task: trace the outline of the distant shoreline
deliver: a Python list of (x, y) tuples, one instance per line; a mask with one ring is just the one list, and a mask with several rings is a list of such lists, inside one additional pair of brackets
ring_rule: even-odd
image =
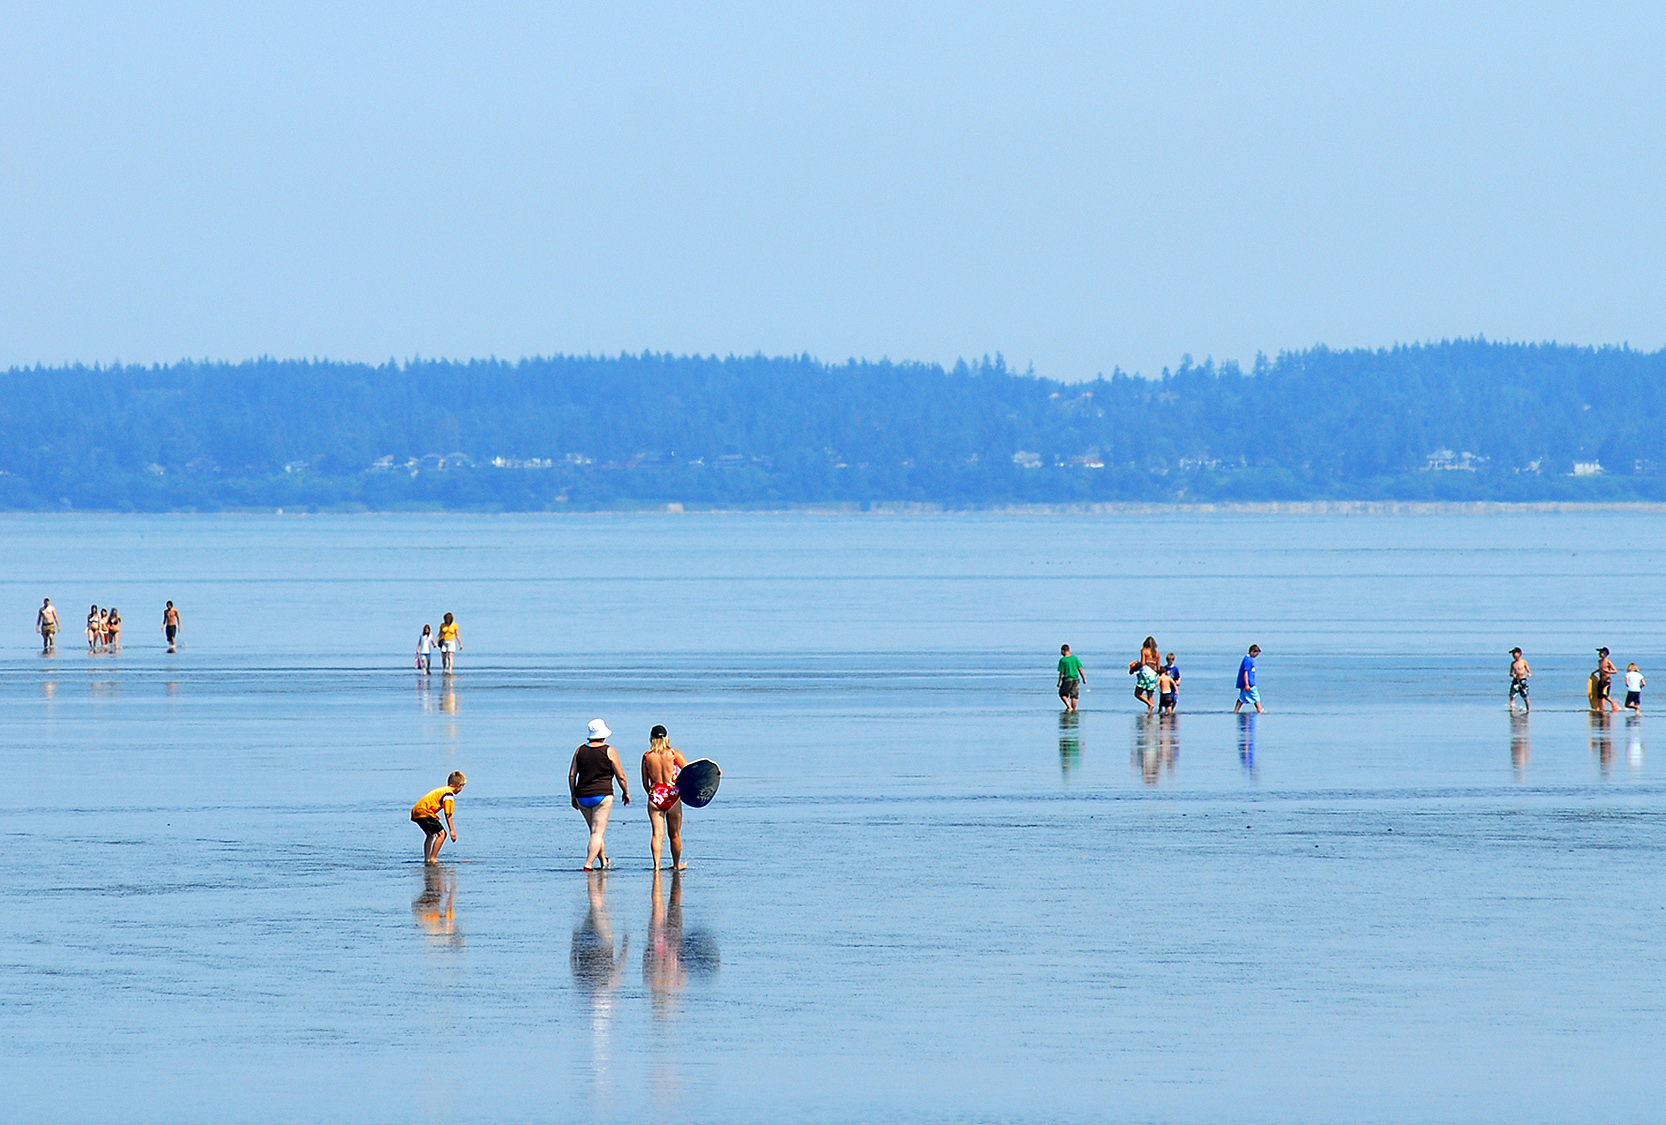
[(1076, 504), (952, 505), (913, 501), (761, 506), (714, 506), (668, 503), (602, 508), (498, 511), (464, 508), (371, 509), (349, 506), (309, 509), (231, 508), (212, 511), (183, 510), (142, 512), (92, 509), (0, 511), (0, 519), (45, 517), (59, 519), (112, 516), (142, 518), (177, 516), (216, 518), (340, 516), (380, 517), (423, 516), (439, 518), (455, 516), (561, 517), (640, 515), (771, 515), (794, 514), (831, 516), (968, 515), (1105, 516), (1220, 514), (1309, 516), (1478, 516), (1528, 514), (1634, 513), (1666, 515), (1666, 502), (1529, 502), (1337, 501), (1333, 500), (1184, 503), (1111, 502)]

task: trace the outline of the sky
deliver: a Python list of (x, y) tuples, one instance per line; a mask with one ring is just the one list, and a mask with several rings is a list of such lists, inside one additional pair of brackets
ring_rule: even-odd
[(1666, 344), (1666, 10), (1660, 4), (903, 4), (207, 3), (0, 3), (0, 365), (298, 357), (364, 360), (654, 351), (939, 361), (1001, 353), (1012, 366), (1063, 379), (1267, 354), (1324, 343), (1336, 349), (1465, 336), (1659, 348)]

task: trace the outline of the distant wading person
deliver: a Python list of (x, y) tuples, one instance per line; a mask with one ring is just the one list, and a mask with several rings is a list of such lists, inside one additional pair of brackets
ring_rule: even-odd
[(1512, 661), (1510, 667), (1510, 683), (1508, 706), (1513, 712), (1516, 698), (1520, 697), (1524, 714), (1530, 712), (1529, 689), (1528, 682), (1532, 674), (1530, 666), (1523, 656), (1520, 647), (1515, 647), (1510, 650)]
[(569, 785), (573, 808), (578, 809), (584, 817), (591, 833), (583, 870), (587, 872), (594, 866), (609, 868), (613, 865), (605, 854), (605, 835), (613, 799), (613, 781), (617, 779), (623, 791), (623, 804), (631, 804), (628, 783), (615, 749), (605, 742), (612, 732), (599, 717), (588, 724), (588, 740), (574, 752), (569, 771)]
[(105, 646), (108, 651), (114, 652), (119, 649), (121, 622), (119, 611), (112, 606), (106, 619), (105, 636)]
[(94, 603), (90, 608), (87, 619), (85, 633), (88, 644), (89, 653), (98, 651), (102, 643), (102, 626), (99, 608)]
[(1129, 674), (1136, 676), (1134, 695), (1136, 699), (1146, 705), (1149, 713), (1155, 709), (1155, 693), (1158, 686), (1159, 670), (1161, 663), (1161, 657), (1154, 637), (1148, 636), (1143, 643), (1139, 659), (1129, 665)]
[(168, 600), (162, 618), (161, 630), (165, 636), (169, 652), (175, 652), (180, 628), (180, 616), (173, 602)]
[(425, 624), (420, 635), (416, 653), (417, 667), (431, 676), (431, 664), (434, 641), (431, 625)]
[(673, 870), (683, 870), (681, 836), (682, 806), (675, 783), (679, 772), (687, 763), (683, 755), (669, 744), (667, 729), (661, 725), (655, 725), (650, 731), (650, 746), (641, 759), (641, 780), (648, 798), (648, 813), (651, 830), (651, 852), (654, 871), (660, 871), (663, 838), (669, 836)]
[(1236, 682), (1238, 697), (1233, 709), (1237, 714), (1246, 703), (1252, 704), (1257, 713), (1262, 713), (1263, 709), (1256, 684), (1255, 657), (1262, 652), (1258, 644), (1252, 644), (1249, 648), (1246, 656), (1242, 659)]
[(447, 673), (453, 671), (454, 654), (461, 649), (457, 625), (451, 612), (444, 613), (439, 633), (439, 639), (442, 658), (442, 671)]
[(1085, 676), (1079, 659), (1073, 655), (1069, 644), (1061, 645), (1061, 655), (1058, 665), (1058, 695), (1067, 710), (1073, 712), (1077, 710), (1077, 704), (1081, 685), (1085, 682)]
[(59, 621), (56, 609), (47, 597), (37, 612), (36, 632), (42, 636), (43, 654), (55, 651), (55, 637), (59, 627)]
[(1597, 650), (1598, 664), (1593, 674), (1597, 681), (1595, 696), (1594, 709), (1616, 711), (1620, 708), (1611, 696), (1612, 680), (1618, 669), (1610, 658), (1610, 653), (1608, 647), (1602, 647)]
[(1626, 693), (1624, 707), (1641, 714), (1641, 695), (1646, 682), (1636, 663), (1628, 663), (1625, 675)]

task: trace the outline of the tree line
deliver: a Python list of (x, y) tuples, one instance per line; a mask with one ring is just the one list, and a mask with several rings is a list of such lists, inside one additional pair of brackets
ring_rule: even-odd
[(15, 368), (4, 373), (0, 410), (12, 439), (0, 448), (0, 506), (12, 510), (211, 510), (244, 508), (558, 510), (678, 503), (731, 506), (912, 501), (967, 506), (1014, 503), (1348, 499), (1465, 500), (1666, 500), (1666, 352), (1464, 340), (1372, 350), (1313, 349), (1257, 359), (1251, 369), (1188, 360), (1154, 380), (1121, 373), (1073, 384), (1011, 370), (999, 356), (951, 366), (881, 362), (821, 363), (807, 356), (727, 358), (655, 354), (366, 364), (264, 359), (235, 363)]

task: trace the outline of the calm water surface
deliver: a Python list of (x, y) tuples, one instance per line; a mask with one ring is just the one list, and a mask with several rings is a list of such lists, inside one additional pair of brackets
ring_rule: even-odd
[[(1567, 1121), (1659, 1119), (1666, 1089), (1666, 794), (1646, 718), (1590, 716), (1582, 691), (1598, 643), (1666, 680), (1661, 519), (1633, 514), (1327, 518), (1218, 516), (69, 517), (0, 519), (0, 700), (10, 799), (3, 836), (15, 884), (0, 932), (0, 1069), (17, 1120), (97, 1121), (678, 1119), (700, 1121)], [(580, 875), (585, 832), (564, 791), (569, 754), (599, 714), (631, 770), (656, 721), (687, 754), (723, 763), (718, 801), (686, 815), (687, 873), (653, 878), (642, 803), (615, 810), (609, 876)], [(425, 872), (408, 806), (457, 767), (471, 776), (444, 865)], [(1182, 714), (1146, 719), (1124, 671), (1147, 632), (1180, 657)], [(452, 678), (412, 671), (416, 633), (452, 610), (466, 646)], [(75, 632), (89, 602), (121, 607), (125, 651), (88, 657)], [(1079, 717), (1062, 717), (1051, 689), (1059, 643), (1072, 643), (1090, 677)], [(1265, 716), (1232, 715), (1232, 673), (1247, 643), (1260, 642)], [(1507, 648), (1522, 644), (1535, 669), (1531, 720), (1505, 712)], [(42, 595), (61, 605), (67, 628), (56, 657), (39, 657), (29, 629)], [(166, 655), (157, 627), (168, 597), (185, 616), (182, 651)]]

